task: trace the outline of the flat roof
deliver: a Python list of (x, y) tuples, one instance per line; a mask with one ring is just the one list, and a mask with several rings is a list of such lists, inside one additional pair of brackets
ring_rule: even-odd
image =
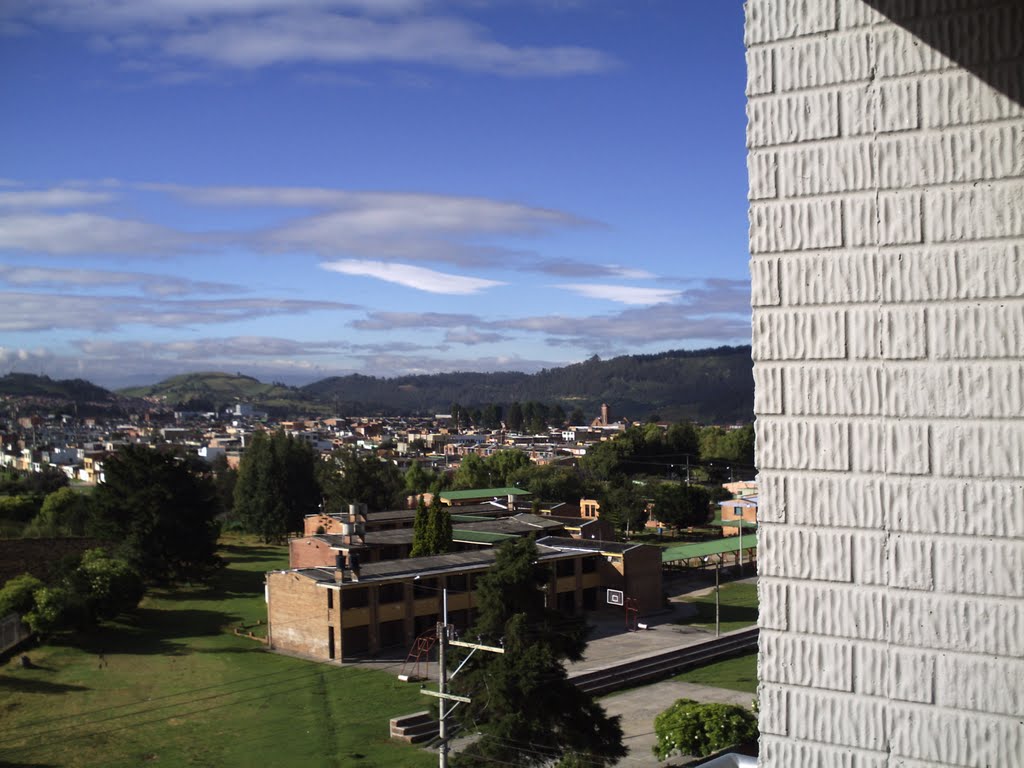
[(599, 553), (622, 554), (638, 547), (649, 546), (641, 543), (633, 543), (611, 542), (592, 539), (579, 539), (551, 536), (547, 536), (538, 540), (536, 544), (567, 549)]
[(446, 491), (439, 494), (440, 499), (459, 500), (466, 500), (516, 496), (531, 495), (528, 491), (512, 487), (501, 487), (497, 488), (492, 488), (452, 491)]
[[(737, 552), (741, 549), (739, 536), (723, 537), (724, 538), (666, 548), (662, 553), (662, 562), (668, 562), (692, 559), (711, 555)], [(757, 535), (754, 533), (742, 538), (742, 550), (751, 549), (757, 547)]]
[[(497, 557), (497, 550), (490, 548), (468, 551), (366, 564), (361, 567), (359, 581), (348, 581), (344, 584), (375, 583), (392, 580), (437, 575), (474, 569), (487, 569)], [(331, 567), (285, 569), (281, 573), (293, 573), (323, 584), (335, 584), (335, 569)], [(566, 550), (537, 544), (539, 560), (543, 561), (565, 559), (580, 555), (578, 550)]]

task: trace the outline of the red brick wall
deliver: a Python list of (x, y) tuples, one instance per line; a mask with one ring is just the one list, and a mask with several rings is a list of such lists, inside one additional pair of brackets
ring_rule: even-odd
[(312, 537), (289, 539), (289, 568), (334, 567), (336, 560), (336, 552), (325, 542)]

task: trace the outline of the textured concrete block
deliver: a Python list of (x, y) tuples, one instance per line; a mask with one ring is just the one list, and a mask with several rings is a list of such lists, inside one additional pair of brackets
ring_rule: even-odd
[(870, 141), (865, 140), (804, 145), (778, 150), (777, 154), (779, 194), (783, 197), (798, 197), (845, 192), (860, 192), (872, 188), (875, 183), (875, 164)]
[(747, 162), (749, 184), (748, 197), (751, 200), (771, 199), (777, 196), (776, 178), (778, 161), (776, 151), (748, 151)]
[(937, 562), (944, 566), (936, 571), (935, 589), (941, 592), (1024, 598), (1024, 541), (1001, 541), (941, 538), (935, 544)]
[(901, 252), (881, 254), (878, 260), (882, 299), (890, 303), (947, 300), (957, 297), (957, 254), (950, 249), (936, 249), (923, 252)]
[(957, 712), (922, 706), (902, 705), (893, 707), (889, 747), (895, 755), (927, 761), (934, 765), (968, 766), (975, 768), (1010, 766), (1020, 766), (1024, 748), (1024, 731), (1018, 718)]
[(751, 231), (751, 253), (778, 253), (835, 247), (842, 244), (842, 217), (840, 200), (820, 200), (772, 203), (764, 202), (752, 204), (750, 209)]
[(746, 54), (747, 75), (746, 96), (757, 96), (771, 93), (774, 89), (773, 64), (773, 49), (766, 47), (747, 49)]
[(927, 327), (926, 310), (922, 306), (898, 309), (884, 308), (860, 309), (851, 310), (848, 314), (849, 340), (849, 354), (852, 359), (919, 359), (927, 357)]
[[(1003, 298), (1024, 296), (1024, 249), (1014, 244), (987, 244), (981, 246), (965, 247), (955, 250), (954, 255), (957, 295), (962, 298)], [(1017, 153), (1019, 157), (1024, 158), (1024, 148)]]
[(871, 75), (871, 64), (869, 52), (870, 33), (865, 30), (843, 34), (804, 38), (781, 44), (775, 48), (778, 62), (777, 86), (779, 91), (791, 91), (840, 84), (846, 84), (868, 79)]
[(984, 364), (944, 364), (886, 368), (884, 375), (885, 413), (894, 416), (942, 418), (1014, 418), (1024, 412), (1024, 364), (1005, 362), (988, 362)]
[(893, 245), (917, 243), (922, 242), (922, 197), (920, 193), (883, 193), (868, 197), (861, 196), (847, 199), (844, 210), (845, 232), (844, 237), (847, 244), (855, 247), (873, 245)]
[(902, 421), (891, 421), (885, 424), (885, 471), (889, 474), (925, 475), (929, 473), (931, 467), (930, 456), (931, 450), (929, 428), (928, 424)]
[(1023, 128), (1019, 125), (994, 125), (922, 135), (894, 136), (882, 139), (875, 145), (878, 162), (877, 177), (879, 185), (885, 189), (898, 189), (921, 184), (952, 184), (994, 180), (1024, 175), (1024, 156), (1020, 151)]
[(935, 683), (935, 655), (914, 650), (900, 649), (878, 644), (859, 643), (856, 647), (855, 656), (856, 674), (854, 684), (855, 690), (859, 693), (891, 699), (923, 703), (932, 703), (934, 697)]
[[(787, 490), (800, 502), (793, 507), (789, 520), (793, 525), (833, 528), (857, 528), (881, 530), (886, 527), (888, 503), (888, 493), (885, 483), (881, 479), (849, 475), (813, 474), (809, 475), (795, 475), (786, 479)], [(760, 493), (763, 500), (764, 490)]]
[(916, 81), (907, 80), (880, 83), (844, 89), (841, 102), (842, 122), (841, 130), (844, 136), (855, 136), (911, 130), (919, 127), (918, 88)]
[(798, 740), (837, 746), (853, 746), (876, 750), (885, 749), (887, 739), (887, 703), (883, 700), (848, 694), (833, 694), (822, 691), (794, 688), (790, 690), (789, 703), (791, 710), (789, 735)]
[[(925, 128), (971, 125), (1024, 116), (1024, 107), (1018, 104), (991, 85), (970, 73), (961, 70), (923, 78), (921, 82), (922, 123)], [(1020, 84), (1019, 61), (992, 67), (989, 71), (990, 77)]]
[(794, 305), (842, 304), (878, 301), (881, 295), (878, 279), (878, 259), (875, 253), (857, 252), (852, 254), (842, 253), (830, 253), (826, 255), (804, 255), (787, 257), (781, 260), (782, 288), (784, 303)]
[(854, 691), (860, 694), (871, 696), (886, 697), (888, 693), (889, 683), (889, 646), (883, 644), (859, 642), (853, 645), (854, 651), (854, 661), (853, 665), (855, 672), (853, 679)]
[(929, 310), (930, 344), (934, 357), (941, 359), (1024, 357), (1024, 300), (1011, 300), (1001, 304), (987, 303), (938, 306)]
[(760, 363), (754, 367), (754, 382), (755, 386), (754, 397), (754, 408), (755, 414), (764, 415), (775, 415), (783, 413), (783, 369), (779, 366)]
[(817, 584), (796, 581), (789, 584), (790, 616), (790, 631), (826, 636), (880, 641), (888, 639), (888, 592), (871, 587)]
[(977, 240), (1024, 235), (1024, 182), (1014, 182), (962, 188), (927, 190), (926, 195), (926, 237), (928, 241), (940, 243)]
[(781, 301), (779, 285), (779, 266), (777, 258), (758, 258), (750, 261), (751, 280), (752, 286), (751, 301), (753, 306), (763, 306), (778, 305)]
[(770, 682), (842, 691), (852, 691), (852, 652), (850, 646), (844, 641), (791, 634), (764, 629), (761, 633), (761, 650), (759, 658), (759, 679)]
[[(889, 514), (887, 524), (894, 530), (919, 533), (975, 536), (1024, 537), (1024, 480), (1007, 481), (887, 478), (883, 491), (887, 498), (885, 505)], [(800, 498), (795, 492), (793, 498)]]
[(885, 585), (887, 581), (887, 558), (888, 554), (887, 535), (882, 532), (873, 532), (859, 531), (852, 537), (853, 549), (853, 579), (855, 583), (871, 585)]
[(853, 29), (883, 23), (888, 21), (887, 17), (861, 0), (837, 0), (837, 8), (839, 15), (839, 29)]
[(992, 477), (1021, 478), (1024, 474), (1024, 422), (964, 424), (944, 422), (934, 425), (935, 473), (944, 477)]
[(784, 581), (763, 577), (758, 579), (758, 602), (759, 606), (758, 625), (762, 628), (767, 629), (784, 630), (788, 629), (788, 616), (789, 608), (787, 583)]
[(902, 589), (930, 591), (934, 587), (935, 571), (934, 540), (929, 537), (906, 535), (893, 535), (889, 541), (888, 548), (888, 585)]
[(783, 474), (761, 471), (757, 475), (759, 487), (759, 500), (757, 516), (759, 522), (780, 523), (786, 522), (787, 517), (786, 486), (786, 479)]
[(820, 310), (755, 311), (753, 316), (754, 338), (752, 353), (755, 361), (837, 359), (846, 357), (845, 314), (838, 310), (824, 309)]
[(879, 421), (854, 421), (850, 426), (851, 438), (851, 463), (850, 468), (855, 472), (880, 473), (885, 471), (885, 456), (887, 448), (886, 432), (885, 425)]
[(761, 526), (758, 532), (759, 573), (768, 576), (826, 581), (848, 582), (852, 579), (851, 534), (800, 529), (777, 525)]
[(764, 418), (758, 432), (758, 466), (767, 469), (799, 469), (844, 470), (850, 467), (849, 431), (847, 424), (831, 422), (798, 422), (779, 419)]
[(835, 29), (837, 18), (835, 4), (835, 0), (785, 0), (785, 2), (766, 2), (766, 0), (754, 0), (745, 5), (746, 17), (744, 41), (748, 47), (763, 43), (817, 33)]
[(759, 746), (759, 753), (764, 765), (797, 766), (801, 768), (862, 768), (862, 763), (858, 762), (855, 750), (810, 743), (798, 743), (784, 739), (766, 736), (761, 738)]
[(967, 711), (1020, 716), (1024, 711), (1024, 659), (988, 659), (966, 654), (941, 654), (937, 663), (937, 705)]
[(758, 725), (760, 733), (781, 736), (787, 735), (789, 723), (788, 710), (788, 701), (789, 693), (787, 689), (778, 685), (761, 682), (758, 687), (758, 699), (761, 704), (759, 711)]
[(1020, 658), (1024, 649), (1024, 602), (977, 597), (967, 598), (929, 593), (891, 591), (888, 596), (890, 639), (894, 645), (956, 651), (968, 648), (977, 653)]
[(779, 390), (785, 394), (785, 412), (791, 415), (841, 415), (845, 416), (868, 415), (879, 415), (883, 412), (885, 370), (879, 365), (846, 365), (811, 364), (807, 365), (789, 365), (784, 367), (783, 385)]
[(747, 107), (748, 124), (747, 129), (747, 143), (750, 148), (772, 146), (837, 137), (840, 131), (838, 106), (839, 98), (835, 91), (817, 91), (777, 96), (762, 96), (749, 100)]
[(953, 65), (950, 58), (934, 48), (920, 43), (910, 32), (894, 25), (883, 25), (873, 31), (874, 61), (877, 77), (890, 77), (919, 74), (948, 69)]

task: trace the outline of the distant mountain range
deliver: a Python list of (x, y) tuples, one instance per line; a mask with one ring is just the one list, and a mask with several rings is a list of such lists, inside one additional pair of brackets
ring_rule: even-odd
[(532, 401), (562, 406), (567, 413), (579, 407), (589, 419), (597, 416), (602, 402), (610, 404), (613, 416), (644, 420), (655, 413), (665, 420), (690, 419), (707, 423), (747, 422), (753, 418), (753, 384), (750, 346), (744, 346), (616, 357), (605, 361), (596, 356), (584, 362), (529, 374), (513, 372), (484, 373), (456, 372), (386, 378), (357, 375), (327, 378), (302, 387), (263, 383), (252, 377), (222, 373), (187, 373), (153, 385), (110, 392), (80, 379), (57, 381), (27, 374), (10, 374), (0, 379), (0, 397), (56, 407), (61, 403), (127, 410), (138, 405), (141, 398), (179, 409), (203, 411), (224, 409), (240, 401), (279, 416), (380, 414), (409, 415), (447, 412), (454, 402), (468, 408)]

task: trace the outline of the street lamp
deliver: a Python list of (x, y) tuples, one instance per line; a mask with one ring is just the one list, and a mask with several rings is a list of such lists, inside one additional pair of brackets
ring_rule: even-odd
[[(715, 631), (716, 637), (720, 637), (720, 576), (721, 556), (715, 561), (716, 565), (715, 600)], [(704, 556), (702, 559), (706, 565), (710, 560), (710, 556)]]

